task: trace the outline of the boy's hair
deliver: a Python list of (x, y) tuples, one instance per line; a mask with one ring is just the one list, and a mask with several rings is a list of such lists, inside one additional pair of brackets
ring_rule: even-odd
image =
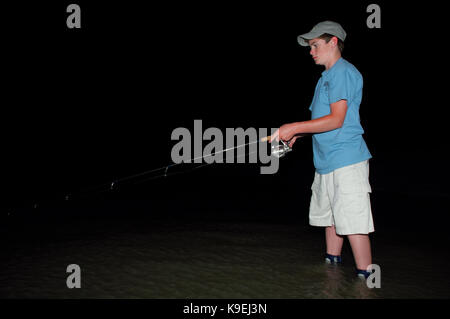
[[(326, 33), (325, 33), (320, 36), (317, 38), (325, 40), (327, 44), (334, 36), (333, 35)], [(338, 38), (336, 37), (338, 41), (338, 43), (337, 41), (338, 50), (339, 48), (341, 55), (344, 49), (344, 42)]]

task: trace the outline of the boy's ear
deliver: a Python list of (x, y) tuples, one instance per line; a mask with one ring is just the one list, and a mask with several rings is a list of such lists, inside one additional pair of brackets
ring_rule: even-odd
[(338, 41), (338, 38), (335, 36), (333, 36), (332, 40), (334, 45), (337, 45)]

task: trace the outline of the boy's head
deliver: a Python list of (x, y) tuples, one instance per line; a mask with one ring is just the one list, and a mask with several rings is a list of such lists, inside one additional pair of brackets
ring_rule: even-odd
[(313, 27), (313, 29), (308, 33), (298, 36), (298, 41), (301, 46), (310, 46), (311, 48), (310, 52), (316, 64), (322, 65), (326, 64), (330, 56), (341, 55), (344, 47), (344, 41), (346, 37), (346, 33), (340, 24), (332, 21), (325, 21), (319, 23)]

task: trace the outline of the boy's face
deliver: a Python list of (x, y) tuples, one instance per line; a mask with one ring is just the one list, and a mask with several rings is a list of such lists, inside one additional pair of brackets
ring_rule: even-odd
[(333, 45), (334, 38), (329, 41), (328, 43), (323, 39), (316, 38), (308, 41), (309, 44), (311, 49), (310, 52), (314, 60), (317, 65), (325, 65), (328, 61), (334, 52), (335, 46), (336, 45)]

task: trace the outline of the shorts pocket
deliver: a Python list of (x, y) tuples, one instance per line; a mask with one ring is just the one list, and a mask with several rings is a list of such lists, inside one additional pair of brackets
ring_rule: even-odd
[(336, 170), (334, 175), (335, 191), (346, 194), (353, 193), (371, 193), (371, 188), (368, 177), (367, 167), (359, 164), (356, 164)]

